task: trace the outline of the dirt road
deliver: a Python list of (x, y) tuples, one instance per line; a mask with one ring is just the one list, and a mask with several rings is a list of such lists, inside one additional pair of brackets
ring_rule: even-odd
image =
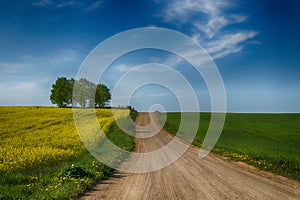
[[(126, 199), (130, 200), (141, 199), (281, 199), (300, 199), (300, 183), (266, 172), (262, 172), (245, 164), (230, 161), (212, 154), (210, 154), (203, 159), (199, 159), (198, 154), (199, 150), (193, 147), (187, 150), (178, 160), (167, 167), (157, 171), (140, 174), (134, 174), (118, 172), (109, 179), (98, 184), (89, 192), (84, 195), (81, 199)], [(137, 139), (137, 152), (150, 152), (166, 145), (172, 138), (168, 133), (162, 131), (152, 137)], [(137, 123), (141, 125), (146, 125), (150, 122), (148, 113), (140, 113), (137, 119)], [(137, 133), (141, 133), (145, 132), (149, 133), (153, 132), (151, 126), (137, 128)]]

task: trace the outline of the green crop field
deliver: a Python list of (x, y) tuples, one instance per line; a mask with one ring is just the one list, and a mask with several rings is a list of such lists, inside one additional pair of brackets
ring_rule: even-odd
[[(77, 134), (73, 118), (72, 109), (64, 108), (38, 107), (0, 107), (0, 199), (64, 199), (77, 198), (98, 181), (107, 178), (114, 170), (104, 165), (97, 160), (86, 150)], [(271, 171), (300, 181), (300, 114), (227, 114), (225, 125), (220, 138), (213, 151), (217, 154), (228, 157), (234, 160), (246, 162), (259, 168)], [(115, 123), (111, 110), (107, 109), (95, 109), (99, 123), (110, 140), (121, 148), (131, 151), (134, 147), (134, 138), (122, 132)], [(200, 147), (210, 122), (210, 113), (201, 113), (198, 133), (192, 144)], [(181, 113), (168, 113), (165, 127), (169, 132), (176, 134), (180, 120)], [(185, 126), (187, 133), (193, 122), (195, 113), (188, 113), (189, 120)], [(118, 116), (120, 120), (130, 116), (128, 110), (119, 110)], [(129, 124), (128, 128), (133, 130), (134, 126)], [(131, 117), (135, 117), (136, 113), (132, 113)]]
[[(222, 133), (213, 151), (214, 153), (228, 157), (233, 160), (242, 161), (252, 165), (256, 167), (295, 179), (299, 181), (300, 179), (300, 114), (238, 114), (230, 113), (226, 115), (226, 119)], [(197, 134), (193, 142), (194, 145), (201, 146), (204, 137), (208, 128), (210, 120), (210, 113), (201, 113), (199, 126)], [(167, 113), (167, 120), (164, 126), (166, 130), (174, 134), (177, 132), (180, 121), (181, 113)], [(184, 126), (187, 133), (194, 122), (195, 115), (200, 113), (189, 113), (188, 116), (192, 119)]]
[[(107, 178), (114, 170), (102, 164), (97, 160), (86, 150), (77, 134), (73, 118), (72, 109), (64, 108), (38, 107), (0, 107), (0, 199), (65, 199), (76, 198), (94, 184), (98, 181)], [(110, 109), (96, 109), (97, 118), (99, 123), (109, 139), (121, 148), (132, 151), (134, 147), (134, 142), (133, 137), (122, 132), (117, 125)], [(129, 117), (129, 110), (117, 110), (117, 116), (120, 120)]]

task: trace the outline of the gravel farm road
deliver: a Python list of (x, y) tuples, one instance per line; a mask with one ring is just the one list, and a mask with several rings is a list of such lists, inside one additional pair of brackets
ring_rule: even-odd
[[(170, 165), (160, 170), (147, 173), (137, 174), (126, 173), (117, 171), (112, 177), (98, 184), (83, 196), (81, 198), (85, 200), (92, 199), (124, 199), (128, 200), (151, 199), (155, 200), (160, 199), (242, 199), (276, 199), (280, 200), (293, 199), (300, 199), (300, 183), (268, 172), (264, 172), (240, 162), (234, 162), (210, 153), (209, 155), (202, 159), (198, 158), (199, 149), (191, 146), (180, 158)], [(163, 130), (149, 138), (136, 138), (136, 152), (149, 152), (160, 148), (166, 145), (173, 137)], [(148, 113), (139, 113), (136, 122), (141, 126), (149, 124), (150, 119)], [(136, 130), (136, 132), (146, 131), (149, 132), (153, 131), (148, 125), (147, 130)]]

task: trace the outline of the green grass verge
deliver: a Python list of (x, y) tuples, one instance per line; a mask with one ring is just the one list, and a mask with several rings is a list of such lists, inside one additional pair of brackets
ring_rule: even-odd
[(112, 169), (102, 164), (91, 156), (88, 151), (86, 151), (79, 156), (69, 159), (59, 163), (55, 163), (36, 169), (29, 169), (21, 171), (2, 173), (0, 181), (0, 199), (76, 199), (97, 181), (108, 178), (113, 171)]
[[(0, 185), (0, 199), (77, 199), (89, 188), (99, 181), (106, 179), (113, 173), (113, 169), (104, 165), (94, 158), (88, 151), (84, 151), (82, 154), (76, 157), (70, 158), (58, 163), (52, 163), (52, 164), (32, 169), (21, 170), (12, 172), (1, 172)], [(107, 136), (110, 140), (121, 148), (131, 151), (134, 149), (134, 138), (131, 136), (126, 134), (120, 130), (116, 124), (113, 124), (110, 131)]]
[[(265, 170), (300, 181), (300, 150), (299, 146), (300, 142), (300, 114), (240, 114), (229, 113), (226, 117), (224, 128), (220, 137), (213, 151), (215, 153), (229, 158), (236, 161), (242, 161), (261, 169)], [(210, 113), (201, 113), (199, 126), (197, 134), (192, 144), (200, 147), (207, 131), (210, 120)], [(167, 120), (164, 127), (167, 131), (173, 134), (176, 134), (180, 123), (180, 113), (167, 113)], [(189, 132), (189, 127), (193, 126), (195, 115), (200, 113), (190, 113), (186, 116), (191, 117), (188, 123), (184, 125), (186, 132)]]

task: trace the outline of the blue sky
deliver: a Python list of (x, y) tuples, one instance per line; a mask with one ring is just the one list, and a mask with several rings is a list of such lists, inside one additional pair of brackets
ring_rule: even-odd
[[(223, 78), (227, 96), (227, 111), (232, 112), (300, 112), (300, 33), (300, 2), (296, 0), (245, 0), (219, 0), (213, 1), (197, 0), (182, 0), (168, 1), (164, 0), (134, 1), (113, 1), (103, 0), (71, 1), (46, 0), (24, 1), (26, 0), (12, 1), (5, 0), (1, 2), (0, 15), (0, 105), (51, 105), (49, 98), (52, 83), (60, 76), (75, 77), (80, 65), (91, 50), (102, 41), (120, 32), (135, 28), (155, 26), (167, 28), (181, 32), (191, 37), (200, 43), (208, 52), (214, 60)], [(119, 76), (131, 67), (153, 61), (172, 65), (170, 54), (156, 50), (145, 50), (138, 52), (134, 52), (115, 61), (103, 81), (112, 89)], [(129, 103), (140, 110), (147, 110), (152, 104), (163, 104), (167, 110), (178, 110), (178, 102), (175, 97), (168, 89), (154, 85), (139, 88), (133, 95)], [(196, 77), (188, 63), (180, 62), (176, 69), (186, 76), (195, 89), (203, 110), (210, 110), (209, 96), (201, 77)]]

